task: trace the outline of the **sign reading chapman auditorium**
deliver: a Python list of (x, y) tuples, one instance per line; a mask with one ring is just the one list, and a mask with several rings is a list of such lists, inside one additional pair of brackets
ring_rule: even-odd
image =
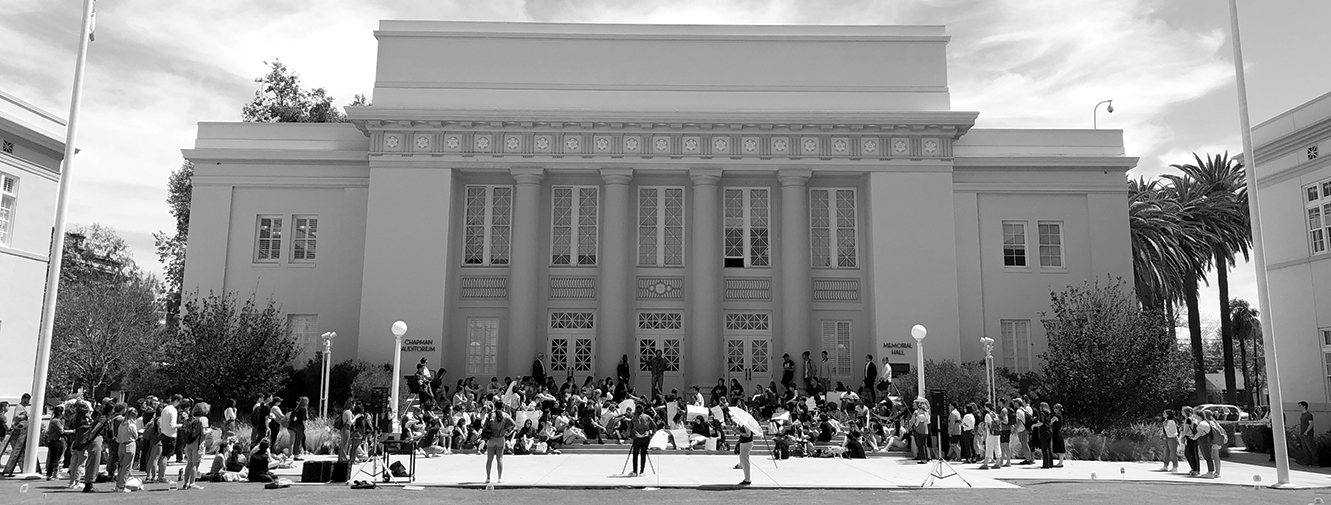
[(380, 26), (373, 106), (347, 108), (350, 124), (200, 123), (195, 147), (183, 152), (196, 165), (186, 280), (187, 290), (256, 289), (274, 293), (311, 351), (322, 331), (338, 331), (333, 358), (391, 363), (393, 320), (407, 321), (409, 344), (402, 363), (424, 356), (458, 376), (526, 376), (538, 351), (554, 376), (611, 377), (622, 356), (630, 360), (639, 389), (648, 385), (642, 359), (660, 349), (667, 359), (666, 388), (734, 378), (751, 387), (778, 379), (781, 354), (830, 352), (836, 380), (858, 380), (865, 356), (913, 352), (882, 344), (908, 341), (911, 325), (928, 326), (928, 359), (979, 360), (981, 335), (998, 336), (996, 363), (1019, 372), (1036, 367), (1046, 341), (1038, 320), (1051, 290), (1107, 275), (1131, 277), (1125, 174), (1137, 160), (1124, 154), (1121, 131), (973, 129), (979, 111), (952, 111), (946, 71), (947, 34), (941, 26), (686, 26), (385, 21)]

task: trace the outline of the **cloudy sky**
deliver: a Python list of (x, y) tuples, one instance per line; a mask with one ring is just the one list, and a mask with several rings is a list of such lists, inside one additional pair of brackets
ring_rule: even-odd
[[(593, 0), (229, 0), (225, 2), (162, 0), (102, 0), (98, 6), (97, 41), (91, 44), (71, 205), (71, 223), (110, 225), (127, 239), (141, 268), (160, 273), (150, 233), (175, 226), (165, 203), (167, 176), (182, 163), (180, 149), (192, 147), (198, 121), (239, 120), (240, 107), (251, 99), (266, 62), (278, 58), (300, 73), (305, 85), (326, 87), (342, 106), (356, 93), (372, 94), (376, 45), (372, 33), (380, 19), (430, 19), (508, 21), (729, 24), (942, 24), (950, 33), (949, 66), (953, 109), (980, 111), (979, 127), (1090, 128), (1094, 103), (1113, 98), (1116, 112), (1100, 114), (1100, 126), (1124, 130), (1128, 153), (1141, 159), (1133, 175), (1153, 176), (1169, 170), (1168, 164), (1191, 162), (1191, 152), (1241, 151), (1227, 7), (1221, 0)], [(1253, 124), (1331, 91), (1331, 68), (1315, 47), (1331, 47), (1331, 30), (1325, 30), (1331, 3), (1324, 0), (1239, 0)], [(79, 24), (80, 0), (7, 0), (0, 21), (0, 89), (63, 117), (67, 115)], [(1244, 264), (1232, 275), (1232, 295), (1255, 300), (1252, 267)], [(1205, 290), (1205, 313), (1216, 314), (1214, 289)]]

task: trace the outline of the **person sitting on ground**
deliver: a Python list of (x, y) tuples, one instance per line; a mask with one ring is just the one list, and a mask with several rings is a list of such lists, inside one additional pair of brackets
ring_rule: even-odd
[(270, 470), (270, 464), (271, 456), (269, 451), (270, 445), (267, 439), (262, 439), (252, 455), (250, 455), (247, 465), (248, 474), (247, 478), (249, 482), (261, 482), (265, 483), (272, 482), (277, 477)]
[(860, 431), (851, 431), (846, 438), (845, 450), (842, 453), (845, 458), (852, 459), (866, 459), (866, 454), (864, 448), (860, 441)]

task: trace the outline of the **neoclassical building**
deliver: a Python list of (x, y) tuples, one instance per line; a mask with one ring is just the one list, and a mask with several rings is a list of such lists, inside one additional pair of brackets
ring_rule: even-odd
[(951, 110), (947, 76), (947, 36), (942, 26), (687, 26), (384, 21), (375, 33), (379, 46), (373, 106), (347, 108), (350, 124), (200, 123), (195, 147), (183, 152), (196, 166), (185, 282), (188, 289), (241, 292), (279, 301), (308, 357), (320, 346), (318, 334), (336, 330), (333, 360), (392, 361), (391, 323), (406, 321), (404, 365), (424, 356), (449, 369), (449, 378), (526, 375), (537, 352), (544, 352), (553, 375), (612, 377), (621, 356), (629, 357), (641, 388), (649, 382), (639, 359), (661, 349), (669, 362), (665, 386), (708, 385), (723, 377), (756, 384), (780, 379), (781, 354), (829, 351), (838, 381), (859, 382), (866, 354), (904, 364), (916, 360), (911, 326), (927, 326), (926, 357), (970, 361), (983, 359), (982, 335), (996, 338), (995, 363), (1016, 370), (1038, 369), (1045, 342), (1040, 312), (1047, 310), (1050, 290), (1110, 275), (1132, 279), (1124, 174), (1137, 160), (1124, 154), (1121, 131), (973, 129), (978, 112)]
[(0, 90), (0, 347), (10, 357), (0, 369), (0, 399), (15, 401), (25, 392), (31, 391), (43, 300), (60, 175), (65, 146), (65, 120)]
[(1296, 402), (1307, 401), (1314, 416), (1317, 433), (1325, 432), (1331, 424), (1331, 322), (1331, 251), (1331, 161), (1331, 92), (1274, 117), (1254, 127), (1252, 132), (1271, 313), (1261, 315), (1262, 321), (1273, 323), (1273, 343), (1278, 354), (1286, 422), (1296, 426), (1301, 411)]

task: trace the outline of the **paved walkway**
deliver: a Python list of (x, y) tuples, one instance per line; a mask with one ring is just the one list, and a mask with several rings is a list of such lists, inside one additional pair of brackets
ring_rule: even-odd
[[(650, 458), (656, 473), (634, 478), (624, 477), (627, 449), (625, 445), (625, 455), (567, 455), (505, 456), (504, 480), (496, 487), (559, 487), (570, 488), (643, 487), (689, 488), (732, 487), (742, 479), (742, 472), (733, 468), (737, 461), (735, 456), (650, 453)], [(1112, 481), (1209, 484), (1244, 486), (1268, 485), (1276, 481), (1274, 468), (1228, 461), (1223, 461), (1220, 479), (1204, 479), (1157, 471), (1160, 463), (1135, 463), (1068, 461), (1064, 468), (1044, 469), (1034, 466), (1015, 466), (994, 470), (978, 470), (976, 465), (952, 465), (960, 476), (938, 479), (933, 487), (960, 488), (1013, 489), (1034, 481), (1045, 482)], [(798, 458), (776, 462), (756, 455), (753, 459), (752, 484), (754, 488), (815, 488), (872, 489), (920, 487), (929, 476), (932, 465), (921, 465), (897, 455), (862, 460)], [(427, 459), (418, 457), (416, 485), (478, 487), (485, 485), (484, 455), (460, 454)], [(1290, 487), (1296, 489), (1331, 488), (1331, 477), (1292, 469)], [(275, 472), (298, 482), (300, 470), (295, 468)], [(368, 475), (360, 474), (351, 480), (369, 480)], [(404, 460), (406, 456), (395, 456), (394, 460)]]

